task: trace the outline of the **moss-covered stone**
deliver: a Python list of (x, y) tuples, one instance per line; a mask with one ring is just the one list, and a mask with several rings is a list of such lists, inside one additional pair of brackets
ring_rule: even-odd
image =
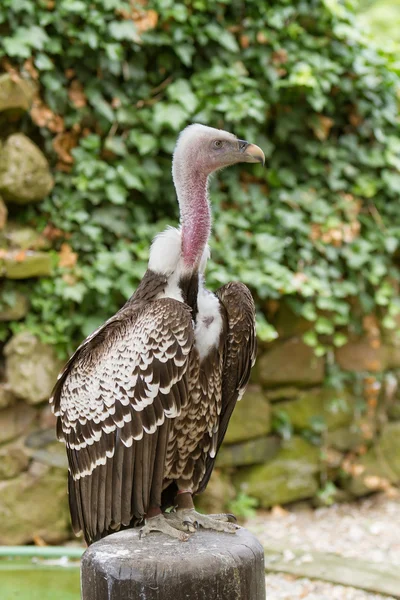
[(313, 349), (305, 344), (300, 338), (292, 338), (274, 346), (270, 351), (262, 355), (258, 360), (257, 370), (260, 383), (265, 387), (274, 386), (290, 386), (294, 385), (305, 386), (316, 385), (322, 383), (324, 376), (324, 367), (325, 363), (323, 358), (316, 357)]
[(38, 202), (47, 196), (52, 189), (54, 184), (46, 158), (41, 151), (31, 140), (21, 133), (16, 133), (9, 137), (0, 149), (0, 192), (3, 198), (8, 202), (14, 202), (20, 204), (26, 204), (32, 202)]
[(27, 406), (22, 402), (18, 402), (13, 405), (0, 411), (0, 444), (10, 441), (28, 432), (29, 429), (33, 424), (36, 418), (37, 414), (36, 410), (34, 408)]
[(342, 427), (335, 430), (327, 432), (325, 440), (327, 446), (345, 452), (356, 448), (365, 442), (362, 431), (358, 425), (355, 423), (348, 427)]
[(27, 473), (23, 473), (14, 479), (0, 482), (0, 518), (1, 522), (0, 535), (0, 544), (9, 545), (16, 545), (29, 543), (33, 541), (35, 537), (39, 537), (48, 543), (59, 543), (69, 538), (69, 516), (67, 494), (66, 471), (58, 469), (50, 468), (44, 465), (33, 464)]
[(30, 456), (36, 461), (40, 463), (45, 464), (49, 466), (56, 467), (64, 469), (68, 469), (68, 463), (67, 456), (64, 444), (61, 444), (58, 440), (48, 445), (44, 448), (34, 449), (29, 452)]
[(300, 431), (304, 429), (325, 429), (332, 430), (350, 424), (353, 419), (353, 403), (350, 395), (346, 392), (335, 392), (334, 390), (322, 389), (315, 389), (301, 393), (297, 399), (274, 403), (271, 414), (275, 415), (280, 412), (284, 412), (287, 416), (295, 431)]
[(265, 390), (265, 395), (267, 399), (271, 402), (276, 402), (284, 400), (288, 400), (296, 398), (301, 394), (301, 390), (297, 387), (293, 386), (289, 387), (284, 386), (277, 388), (269, 389)]
[(8, 214), (8, 210), (6, 205), (4, 201), (0, 195), (0, 232), (6, 225)]
[(346, 481), (346, 488), (354, 495), (361, 496), (375, 490), (384, 488), (387, 482), (397, 485), (400, 481), (400, 423), (393, 422), (385, 424), (380, 437), (372, 448), (363, 456), (358, 461), (352, 477)]
[(248, 495), (256, 498), (259, 502), (260, 507), (268, 508), (274, 505), (287, 503), (313, 497), (318, 488), (317, 474), (320, 466), (320, 452), (318, 448), (311, 445), (300, 437), (294, 436), (289, 441), (285, 442), (275, 458), (263, 465), (248, 467), (239, 470), (233, 479), (235, 486), (245, 491)]
[(236, 443), (259, 437), (268, 434), (271, 430), (270, 407), (260, 387), (252, 385), (250, 385), (241, 401), (237, 403), (229, 423), (225, 438), (225, 444)]
[(270, 436), (266, 437), (262, 437), (239, 444), (224, 444), (219, 451), (216, 462), (218, 467), (230, 467), (243, 466), (255, 464), (261, 464), (270, 460), (276, 455), (280, 447), (280, 439), (276, 436)]
[(20, 292), (13, 290), (11, 297), (9, 292), (7, 293), (7, 297), (4, 299), (3, 290), (0, 290), (0, 321), (16, 321), (25, 317), (29, 309), (29, 301), (27, 297)]
[(35, 89), (32, 83), (19, 77), (17, 78), (13, 77), (8, 72), (0, 76), (0, 112), (7, 110), (15, 110), (28, 111), (32, 103), (34, 93)]
[(10, 390), (8, 385), (4, 383), (0, 383), (0, 409), (3, 409), (8, 407), (15, 403), (16, 399), (14, 395)]
[(15, 477), (23, 471), (24, 471), (28, 468), (29, 458), (22, 448), (15, 446), (10, 447), (6, 446), (0, 449), (0, 481), (3, 480)]
[(335, 351), (335, 357), (337, 362), (343, 370), (360, 372), (367, 371), (383, 371), (385, 359), (383, 346), (373, 346), (366, 337), (363, 339), (352, 340)]
[(52, 260), (51, 255), (45, 252), (27, 251), (14, 250), (7, 252), (0, 262), (0, 267), (2, 276), (11, 279), (25, 279), (37, 277), (48, 276), (52, 275)]
[(50, 248), (51, 244), (47, 238), (33, 228), (13, 222), (8, 222), (5, 228), (0, 233), (0, 246), (6, 249), (31, 250), (41, 250)]
[(48, 399), (63, 363), (57, 357), (52, 347), (42, 343), (32, 334), (26, 330), (12, 337), (5, 347), (4, 351), (6, 358), (6, 375), (11, 391), (17, 396), (23, 399), (30, 404), (36, 404)]
[(235, 489), (228, 475), (222, 472), (218, 469), (214, 469), (205, 492), (195, 497), (195, 504), (197, 509), (204, 513), (212, 514), (225, 512), (227, 510), (229, 502), (233, 500), (236, 494)]

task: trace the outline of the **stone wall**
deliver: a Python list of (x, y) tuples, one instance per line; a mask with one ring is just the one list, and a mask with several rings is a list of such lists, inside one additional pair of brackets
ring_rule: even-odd
[[(0, 544), (21, 544), (43, 539), (50, 543), (58, 543), (70, 536), (70, 530), (66, 494), (66, 461), (64, 448), (56, 441), (53, 417), (47, 405), (47, 401), (61, 364), (52, 348), (41, 343), (26, 330), (15, 335), (3, 346), (0, 366)], [(52, 260), (49, 241), (33, 229), (17, 224), (10, 215), (16, 215), (31, 203), (41, 201), (52, 189), (53, 181), (47, 160), (37, 145), (22, 133), (15, 133), (16, 126), (32, 103), (35, 90), (31, 83), (10, 74), (0, 75), (0, 122), (2, 134), (0, 142), (0, 273), (2, 280), (0, 287), (0, 321), (21, 321), (29, 312), (29, 295), (10, 289), (10, 280), (30, 280), (37, 277), (50, 276), (52, 272)], [(7, 134), (10, 122), (13, 133)]]
[[(339, 351), (339, 356), (351, 356), (350, 368), (357, 363), (356, 386), (333, 391), (323, 385), (326, 366), (324, 358), (315, 359), (299, 337), (294, 336), (261, 350), (251, 385), (233, 415), (208, 490), (199, 499), (201, 508), (207, 510), (227, 510), (238, 494), (255, 499), (262, 508), (308, 499), (315, 504), (328, 503), (368, 494), (375, 490), (389, 490), (400, 481), (400, 394), (397, 387), (397, 371), (393, 370), (373, 374), (367, 369), (370, 356), (367, 342), (360, 340)], [(4, 373), (0, 388), (0, 512), (1, 519), (0, 544), (27, 543), (39, 538), (51, 543), (63, 541), (71, 536), (66, 495), (66, 460), (64, 448), (55, 438), (55, 421), (46, 402), (61, 364), (51, 348), (41, 343), (29, 332), (19, 332), (4, 347)], [(397, 346), (387, 345), (384, 350), (393, 358), (398, 351)], [(352, 345), (358, 347), (359, 355), (351, 349)]]
[[(400, 394), (398, 385), (400, 373), (400, 323), (389, 339), (382, 340), (379, 335), (354, 338), (328, 358), (315, 357), (311, 348), (305, 345), (300, 334), (305, 325), (282, 304), (281, 311), (287, 317), (276, 324), (280, 334), (278, 341), (260, 351), (249, 390), (233, 414), (222, 449), (217, 459), (217, 469), (211, 481), (208, 493), (212, 493), (212, 509), (219, 510), (229, 507), (230, 496), (212, 491), (213, 486), (218, 490), (217, 478), (221, 475), (233, 485), (236, 492), (256, 499), (258, 506), (264, 508), (306, 499), (316, 504), (327, 504), (371, 493), (376, 490), (392, 490), (400, 481)], [(327, 386), (329, 369), (333, 363), (341, 368), (342, 380), (347, 381), (336, 389)], [(204, 505), (210, 507), (210, 502), (205, 498)]]
[[(279, 340), (261, 349), (248, 391), (235, 410), (208, 489), (199, 499), (202, 509), (218, 511), (229, 508), (235, 498), (250, 497), (262, 508), (306, 499), (319, 504), (367, 494), (376, 489), (389, 489), (400, 481), (400, 395), (397, 382), (400, 369), (400, 341), (395, 335), (385, 341), (370, 329), (365, 337), (354, 338), (328, 359), (315, 357), (313, 350), (303, 343), (302, 335), (310, 325), (290, 312), (283, 302), (276, 312), (274, 324), (279, 334)], [(4, 344), (0, 360), (0, 544), (20, 544), (43, 540), (49, 543), (59, 543), (71, 537), (66, 490), (67, 465), (64, 447), (55, 440), (55, 420), (50, 411), (47, 401), (61, 364), (52, 348), (42, 343), (26, 330), (22, 330)], [(26, 205), (43, 199), (52, 188), (53, 182), (46, 159), (35, 143), (23, 134), (14, 132), (2, 137), (0, 143), (0, 269), (3, 283), (0, 288), (0, 321), (22, 321), (29, 312), (29, 296), (21, 293), (10, 294), (3, 282), (51, 275), (52, 262), (48, 240), (30, 228), (19, 225), (6, 215), (26, 210)], [(8, 74), (0, 76), (0, 122), (19, 119), (29, 107), (35, 90), (27, 83)], [(334, 362), (351, 376), (345, 388), (331, 389), (324, 385), (329, 366)]]

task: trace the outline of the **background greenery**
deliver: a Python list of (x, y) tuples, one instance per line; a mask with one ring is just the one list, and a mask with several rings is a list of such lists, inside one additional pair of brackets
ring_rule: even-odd
[(386, 47), (400, 43), (400, 31), (399, 27), (400, 19), (400, 0), (360, 0), (360, 22), (370, 28), (374, 37), (378, 42)]
[[(115, 311), (132, 292), (145, 271), (150, 240), (166, 223), (177, 224), (177, 207), (171, 179), (171, 155), (178, 132), (193, 120), (229, 130), (264, 147), (268, 168), (233, 168), (224, 172), (213, 181), (214, 228), (208, 282), (213, 288), (237, 277), (252, 288), (259, 306), (259, 336), (266, 341), (277, 336), (272, 322), (277, 300), (284, 297), (293, 309), (315, 325), (304, 337), (320, 356), (332, 346), (344, 345), (349, 331), (362, 328), (363, 315), (378, 313), (385, 328), (393, 328), (399, 311), (400, 159), (398, 96), (400, 71), (393, 55), (374, 48), (355, 25), (354, 2), (347, 0), (250, 1), (153, 0), (143, 5), (120, 0), (3, 0), (0, 16), (0, 56), (4, 70), (13, 67), (38, 81), (40, 92), (34, 111), (23, 121), (23, 130), (42, 147), (54, 166), (56, 186), (45, 202), (25, 210), (11, 209), (11, 216), (44, 231), (53, 244), (55, 276), (28, 283), (31, 308), (25, 322), (2, 326), (3, 339), (22, 325), (68, 354), (80, 340)], [(3, 302), (12, 304), (13, 292), (28, 285), (11, 281), (3, 290)]]

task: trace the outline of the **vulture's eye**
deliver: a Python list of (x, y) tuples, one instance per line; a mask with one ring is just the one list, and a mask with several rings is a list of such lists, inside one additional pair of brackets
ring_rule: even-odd
[(215, 140), (213, 144), (215, 148), (221, 148), (223, 145), (223, 141), (219, 140)]

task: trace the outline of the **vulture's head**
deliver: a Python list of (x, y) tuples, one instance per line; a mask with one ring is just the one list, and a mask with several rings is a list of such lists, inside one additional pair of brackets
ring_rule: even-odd
[(244, 162), (265, 164), (265, 157), (263, 152), (258, 146), (239, 139), (234, 135), (225, 131), (216, 129), (199, 124), (193, 124), (184, 129), (180, 135), (174, 153), (174, 170), (180, 167), (184, 164), (190, 164), (194, 170), (205, 175), (208, 175), (215, 171), (233, 164)]

